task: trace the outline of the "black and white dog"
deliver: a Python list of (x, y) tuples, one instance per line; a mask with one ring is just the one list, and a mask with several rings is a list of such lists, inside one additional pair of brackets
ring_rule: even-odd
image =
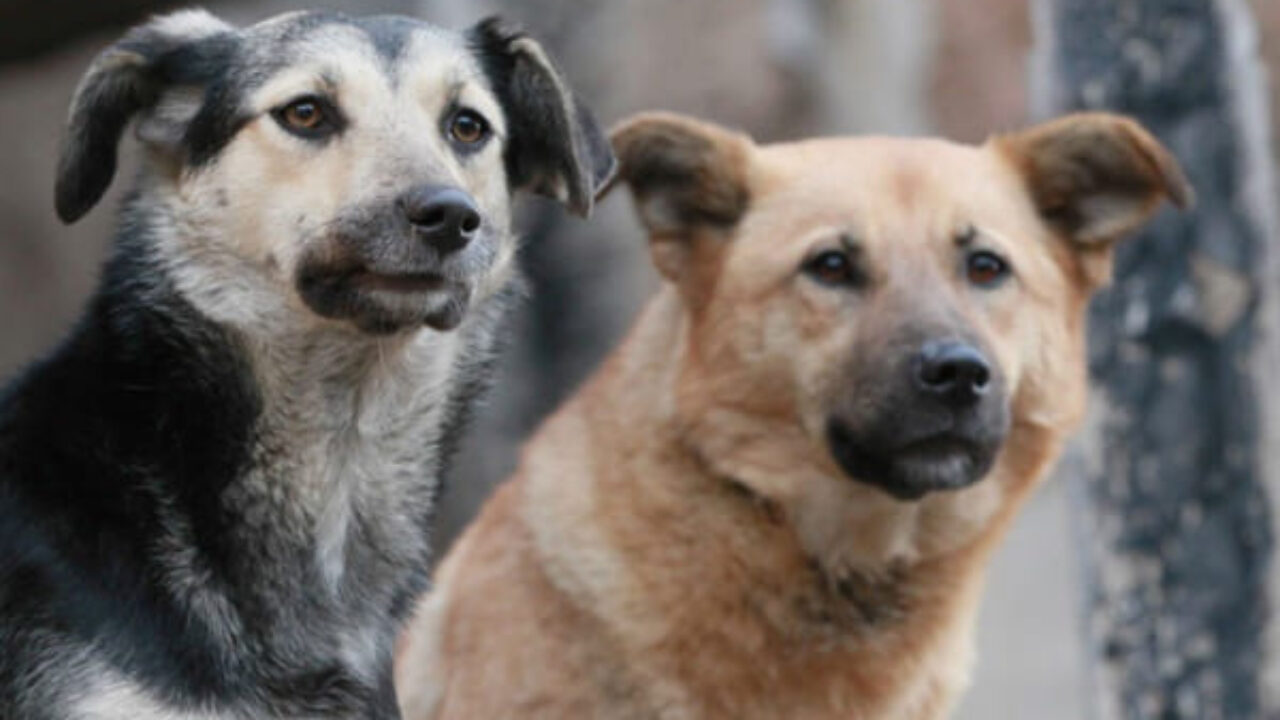
[(66, 342), (11, 383), (0, 398), (0, 718), (160, 718), (397, 717), (390, 663), (396, 631), (426, 580), (429, 523), (443, 463), (474, 394), (484, 385), (499, 320), (516, 284), (510, 214), (511, 191), (523, 188), (555, 197), (583, 216), (614, 166), (605, 138), (535, 42), (488, 21), (459, 34), (404, 18), (298, 13), (239, 30), (201, 11), (186, 11), (138, 27), (96, 59), (75, 94), (55, 198), (62, 219), (73, 222), (93, 206), (113, 178), (118, 139), (134, 117), (146, 159), (97, 294)]

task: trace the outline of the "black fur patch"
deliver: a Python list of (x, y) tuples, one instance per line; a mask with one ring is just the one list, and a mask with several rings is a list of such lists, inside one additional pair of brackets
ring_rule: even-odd
[[(163, 569), (149, 564), (167, 512), (189, 519), (192, 537), (214, 583), (227, 578), (230, 549), (218, 494), (246, 465), (259, 403), (243, 359), (233, 340), (159, 283), (160, 272), (137, 247), (121, 247), (107, 268), (103, 288), (68, 341), (48, 358), (32, 367), (9, 388), (0, 406), (0, 623), (16, 637), (50, 631), (95, 645), (126, 672), (151, 679), (163, 693), (198, 698), (238, 694), (237, 658), (219, 652), (199, 618), (190, 615), (160, 584)], [(19, 644), (6, 644), (0, 665), (30, 663)], [(0, 716), (17, 717), (6, 708), (0, 707)]]
[(115, 173), (119, 140), (129, 121), (140, 111), (155, 104), (165, 89), (174, 86), (215, 86), (228, 72), (240, 43), (233, 34), (224, 32), (194, 40), (167, 36), (144, 25), (98, 57), (96, 69), (90, 72), (77, 96), (62, 153), (55, 196), (58, 213), (64, 221), (71, 222), (82, 216), (101, 198)]
[(472, 28), (468, 35), (472, 48), (507, 115), (509, 138), (504, 157), (509, 179), (514, 187), (554, 196), (558, 187), (564, 187), (569, 208), (580, 215), (587, 215), (597, 194), (613, 175), (616, 164), (608, 140), (589, 111), (569, 93), (559, 72), (536, 57), (512, 47), (513, 43), (526, 38), (524, 34), (506, 26), (498, 18), (488, 18)]
[(241, 107), (241, 99), (252, 87), (236, 77), (235, 65), (228, 62), (217, 68), (211, 68), (208, 75), (196, 83), (205, 89), (203, 103), (184, 134), (183, 141), (187, 165), (198, 166), (207, 163), (219, 153), (251, 118)]

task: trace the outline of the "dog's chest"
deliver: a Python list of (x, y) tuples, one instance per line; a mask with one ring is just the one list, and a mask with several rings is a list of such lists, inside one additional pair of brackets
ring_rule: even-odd
[(400, 589), (405, 573), (423, 573), (427, 560), (426, 524), (440, 474), (438, 444), (450, 411), (449, 390), (460, 374), (458, 341), (451, 335), (432, 334), (401, 346), (369, 350), (362, 354), (334, 351), (330, 357), (315, 354), (293, 366), (279, 361), (264, 380), (264, 409), (253, 465), (243, 486), (241, 506), (251, 533), (266, 532), (278, 537), (283, 557), (295, 559), (301, 551), (305, 564), (298, 581), (316, 580), (305, 592), (342, 604), (334, 612), (351, 621), (364, 613), (385, 614), (387, 597)]
[(360, 563), (358, 573), (371, 567), (363, 562), (403, 559), (409, 561), (426, 547), (422, 521), (428, 515), (437, 475), (434, 451), (446, 403), (443, 397), (408, 385), (377, 389), (363, 395), (354, 408), (331, 408), (329, 412), (351, 412), (350, 423), (333, 431), (312, 435), (303, 451), (299, 476), (307, 493), (316, 548), (316, 566), (327, 587), (335, 591), (344, 583), (350, 565)]

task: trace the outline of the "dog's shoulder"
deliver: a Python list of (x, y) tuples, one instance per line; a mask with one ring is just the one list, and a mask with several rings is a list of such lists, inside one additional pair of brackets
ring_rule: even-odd
[[(0, 670), (1, 706), (22, 707), (37, 698), (42, 706), (77, 695), (76, 685), (103, 678), (94, 667), (119, 667), (161, 682), (177, 682), (190, 668), (212, 658), (212, 636), (200, 636), (200, 623), (185, 615), (166, 588), (183, 580), (165, 572), (176, 568), (173, 518), (179, 515), (215, 549), (217, 534), (206, 532), (217, 522), (214, 495), (230, 474), (223, 471), (243, 464), (245, 439), (254, 418), (254, 401), (244, 382), (228, 382), (241, 372), (227, 348), (178, 328), (172, 306), (163, 309), (113, 301), (114, 284), (107, 282), (74, 329), (53, 352), (25, 369), (0, 392), (0, 645), (6, 649)], [(165, 474), (193, 482), (161, 483)], [(190, 675), (212, 679), (214, 672)]]

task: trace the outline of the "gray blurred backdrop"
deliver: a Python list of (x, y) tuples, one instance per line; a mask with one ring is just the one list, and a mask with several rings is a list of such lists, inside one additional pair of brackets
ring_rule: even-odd
[[(939, 134), (970, 142), (1026, 122), (1026, 60), (1031, 41), (1026, 0), (530, 0), (212, 1), (205, 4), (231, 21), (246, 23), (302, 6), (414, 14), (456, 28), (495, 12), (521, 23), (549, 47), (587, 103), (609, 125), (636, 110), (659, 108), (692, 113), (746, 130), (764, 141), (821, 133)], [(127, 144), (119, 181), (105, 202), (73, 228), (59, 225), (51, 206), (58, 135), (72, 88), (94, 54), (132, 23), (176, 4), (149, 0), (8, 0), (0, 5), (0, 378), (5, 378), (60, 338), (92, 288), (110, 235), (116, 203), (131, 171)], [(588, 223), (567, 219), (551, 206), (530, 201), (523, 214), (526, 240), (522, 260), (534, 293), (515, 317), (500, 379), (451, 473), (437, 546), (442, 552), (491, 489), (511, 469), (519, 442), (588, 373), (625, 330), (634, 313), (657, 281), (625, 193), (615, 193)], [(1062, 483), (1049, 483), (1026, 509), (996, 558), (978, 632), (979, 660), (972, 690), (957, 715), (970, 720), (998, 718), (1075, 719), (1086, 712), (1075, 546)], [(1273, 77), (1280, 54), (1280, 0), (1254, 0)]]

